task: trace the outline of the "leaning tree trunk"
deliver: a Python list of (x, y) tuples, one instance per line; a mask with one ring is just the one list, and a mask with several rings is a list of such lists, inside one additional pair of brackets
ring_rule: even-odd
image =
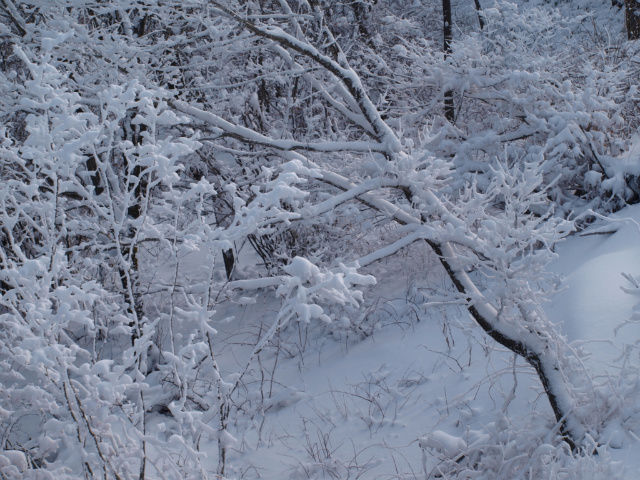
[[(466, 298), (468, 311), (481, 328), (494, 340), (522, 357), (534, 368), (540, 379), (561, 431), (573, 449), (577, 450), (584, 439), (585, 429), (578, 410), (577, 393), (562, 371), (565, 361), (554, 332), (536, 328), (534, 322), (504, 322), (500, 313), (474, 283), (467, 273), (464, 260), (446, 240), (439, 240), (436, 234), (433, 239), (423, 237), (435, 252), (456, 288)], [(397, 159), (402, 143), (371, 101), (357, 74), (350, 66), (344, 53), (328, 29), (324, 30), (330, 56), (325, 54), (313, 45), (279, 28), (265, 25), (258, 20), (246, 18), (214, 0), (210, 0), (210, 4), (224, 14), (237, 21), (249, 31), (265, 40), (274, 42), (278, 47), (303, 56), (335, 78), (343, 86), (342, 93), (347, 105), (353, 105), (353, 112), (344, 104), (335, 102), (342, 111), (354, 116), (380, 147), (378, 151), (390, 160)], [(399, 206), (373, 193), (380, 186), (356, 184), (338, 174), (324, 170), (299, 151), (349, 151), (349, 141), (344, 144), (299, 142), (292, 140), (284, 143), (245, 126), (232, 123), (216, 115), (179, 101), (173, 101), (172, 106), (180, 111), (221, 130), (250, 146), (271, 147), (288, 160), (295, 160), (313, 172), (314, 178), (343, 191), (340, 200), (330, 201), (330, 208), (354, 198), (404, 225), (429, 225), (429, 217), (419, 218), (412, 215)], [(447, 212), (448, 208), (431, 191), (414, 192), (399, 179), (397, 184), (384, 182), (384, 188), (400, 188), (411, 200), (426, 196), (427, 209), (440, 214), (449, 227), (455, 228), (465, 220)], [(451, 51), (451, 17), (450, 0), (443, 0), (445, 37), (445, 50)], [(453, 105), (452, 92), (448, 92), (449, 102), (445, 102), (445, 112), (449, 121), (453, 120)], [(320, 19), (323, 13), (317, 8), (315, 12)], [(360, 145), (353, 143), (354, 149)], [(315, 214), (323, 213), (319, 209)]]
[[(490, 303), (481, 300), (482, 296), (464, 270), (456, 265), (456, 255), (449, 244), (426, 240), (439, 259), (458, 292), (467, 297), (467, 309), (470, 315), (489, 337), (523, 358), (534, 368), (542, 384), (564, 439), (575, 452), (579, 448), (585, 435), (585, 430), (580, 420), (575, 413), (575, 401), (563, 373), (561, 365), (561, 353), (556, 350), (553, 337), (546, 333), (533, 328), (513, 329), (501, 325), (498, 313)], [(475, 297), (475, 301), (470, 300)]]

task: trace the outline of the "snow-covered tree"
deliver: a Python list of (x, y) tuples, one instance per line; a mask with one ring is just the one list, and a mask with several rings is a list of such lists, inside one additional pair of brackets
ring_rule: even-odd
[[(0, 385), (0, 450), (22, 450), (30, 469), (42, 468), (59, 478), (217, 478), (227, 474), (234, 416), (260, 411), (266, 400), (252, 397), (244, 386), (266, 348), (290, 323), (330, 322), (334, 306), (360, 307), (364, 289), (375, 282), (365, 268), (414, 244), (436, 256), (452, 290), (445, 301), (462, 306), (489, 338), (523, 358), (537, 375), (563, 438), (575, 451), (603, 428), (585, 371), (540, 307), (555, 282), (545, 271), (555, 245), (575, 228), (571, 218), (596, 210), (607, 212), (639, 199), (637, 141), (623, 119), (638, 99), (626, 62), (613, 69), (578, 40), (582, 18), (565, 20), (557, 11), (498, 2), (477, 12), (481, 22), (463, 34), (446, 33), (444, 52), (440, 29), (430, 38), (424, 34), (431, 11), (420, 3), (386, 1), (339, 4), (311, 1), (154, 3), (128, 1), (47, 3), (2, 1), (2, 64), (0, 83), (2, 118), (0, 213)], [(258, 290), (280, 299), (280, 308), (233, 370), (221, 364), (216, 326), (231, 322), (232, 307), (254, 301)], [(252, 245), (265, 268), (244, 269), (239, 251), (244, 243)], [(205, 455), (218, 459), (215, 474), (205, 468)], [(365, 247), (353, 238), (371, 238)], [(393, 229), (391, 241), (381, 233)]]

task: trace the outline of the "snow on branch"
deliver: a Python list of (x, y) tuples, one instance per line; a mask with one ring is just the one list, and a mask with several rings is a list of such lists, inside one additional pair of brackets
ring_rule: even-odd
[(323, 54), (307, 42), (301, 41), (278, 27), (271, 25), (266, 26), (250, 20), (234, 12), (216, 1), (212, 1), (211, 4), (217, 7), (220, 11), (229, 16), (257, 35), (272, 40), (286, 48), (293, 50), (309, 58), (326, 69), (344, 84), (375, 133), (377, 139), (389, 155), (400, 151), (401, 147), (399, 140), (386, 123), (381, 119), (378, 111), (369, 98), (364, 87), (355, 71), (344, 61), (340, 63)]
[(280, 140), (267, 137), (249, 128), (231, 123), (214, 114), (198, 109), (180, 101), (173, 101), (172, 105), (178, 110), (216, 127), (222, 130), (225, 135), (250, 144), (265, 146), (284, 151), (340, 152), (344, 151), (388, 153), (386, 146), (374, 141), (368, 142), (349, 141), (339, 142), (301, 142), (293, 140)]

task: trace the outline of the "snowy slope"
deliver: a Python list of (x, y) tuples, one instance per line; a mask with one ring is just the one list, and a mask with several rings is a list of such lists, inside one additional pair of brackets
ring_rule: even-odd
[[(562, 276), (561, 289), (546, 307), (546, 311), (554, 322), (558, 324), (572, 346), (581, 349), (586, 355), (583, 360), (595, 383), (612, 384), (617, 391), (625, 392), (625, 381), (630, 395), (635, 395), (634, 383), (637, 378), (637, 370), (618, 380), (623, 367), (636, 368), (638, 358), (637, 343), (640, 338), (640, 324), (637, 317), (640, 297), (635, 294), (633, 283), (622, 275), (626, 273), (637, 279), (640, 272), (640, 206), (636, 205), (625, 209), (607, 219), (599, 219), (594, 225), (557, 246), (558, 259), (551, 265), (552, 270)], [(637, 442), (637, 437), (631, 430), (637, 421), (632, 414), (620, 424), (609, 425), (600, 441), (607, 442), (613, 447), (608, 451), (624, 466), (625, 478), (640, 478), (640, 446)]]
[(623, 272), (637, 277), (640, 273), (640, 207), (636, 205), (625, 209), (606, 220), (599, 221), (592, 227), (557, 246), (558, 259), (551, 268), (564, 277), (562, 285), (565, 289), (555, 295), (546, 311), (556, 323), (560, 324), (563, 332), (572, 343), (584, 345), (593, 355), (588, 366), (600, 373), (605, 372), (608, 365), (618, 357), (624, 344), (633, 342), (640, 337), (640, 324), (626, 323), (632, 315), (634, 308), (640, 299), (636, 296), (625, 292), (623, 288), (631, 288), (632, 284), (622, 276)]

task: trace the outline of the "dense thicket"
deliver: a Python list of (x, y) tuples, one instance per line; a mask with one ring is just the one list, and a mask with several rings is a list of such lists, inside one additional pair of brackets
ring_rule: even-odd
[[(241, 387), (247, 376), (254, 375), (258, 355), (291, 320), (332, 322), (332, 305), (360, 305), (363, 288), (375, 280), (357, 271), (416, 242), (435, 252), (456, 291), (446, 301), (460, 303), (491, 338), (524, 358), (539, 376), (563, 437), (576, 451), (588, 435), (596, 439), (606, 420), (594, 414), (598, 400), (585, 394), (590, 380), (540, 309), (540, 301), (554, 286), (544, 271), (554, 244), (596, 214), (605, 214), (640, 200), (637, 42), (606, 43), (601, 28), (588, 14), (570, 18), (548, 5), (520, 7), (504, 1), (457, 9), (450, 51), (442, 52), (442, 12), (426, 2), (366, 1), (157, 2), (118, 0), (106, 2), (3, 2), (0, 6), (1, 65), (0, 226), (0, 449), (27, 463), (0, 465), (5, 478), (222, 478), (228, 471), (227, 453), (232, 440), (230, 423), (237, 411), (261, 408)], [(232, 306), (266, 291), (282, 298), (281, 309), (255, 342), (238, 372), (219, 367), (215, 325), (228, 319)], [(245, 243), (256, 251), (243, 260), (261, 264), (244, 269), (238, 252)], [(211, 473), (200, 452), (217, 451), (217, 472)], [(148, 420), (153, 414), (171, 417), (171, 432)]]

